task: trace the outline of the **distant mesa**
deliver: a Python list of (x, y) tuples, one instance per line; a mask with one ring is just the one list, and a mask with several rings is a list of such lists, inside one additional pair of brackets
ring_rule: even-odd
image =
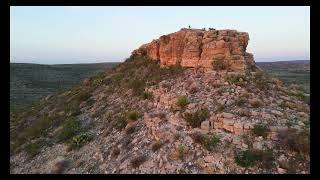
[(201, 67), (206, 69), (210, 68), (214, 68), (215, 64), (214, 62), (223, 60), (223, 62), (229, 71), (243, 71), (253, 69), (256, 67), (254, 61), (253, 54), (245, 52), (249, 39), (249, 34), (246, 32), (239, 32), (236, 30), (224, 29), (226, 30), (217, 30), (213, 28), (205, 29), (206, 28), (200, 29), (182, 28), (181, 30), (170, 34), (161, 36), (159, 39), (154, 40), (151, 42), (143, 45), (139, 48), (133, 51), (131, 55), (146, 56), (153, 60), (159, 60), (161, 67), (179, 64), (184, 67), (192, 67), (197, 68)]

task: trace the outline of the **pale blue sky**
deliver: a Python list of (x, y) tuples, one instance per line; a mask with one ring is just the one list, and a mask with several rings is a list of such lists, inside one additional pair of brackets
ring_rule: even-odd
[(122, 61), (130, 55), (131, 51), (159, 36), (177, 31), (181, 28), (190, 25), (195, 28), (235, 29), (249, 33), (250, 39), (247, 51), (253, 53), (256, 61), (267, 61), (309, 59), (310, 47), (310, 7), (301, 6), (257, 7), (246, 7), (242, 6), (228, 7), (219, 6), (215, 7), (164, 7), (115, 7), (55, 6), (45, 7), (19, 6), (10, 8), (10, 62), (24, 62), (46, 64), (77, 63), (89, 63), (115, 61)]

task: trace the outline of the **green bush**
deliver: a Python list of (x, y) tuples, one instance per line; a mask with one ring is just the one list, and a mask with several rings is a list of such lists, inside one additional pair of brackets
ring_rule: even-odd
[(62, 129), (59, 135), (58, 136), (58, 140), (61, 141), (65, 141), (69, 140), (78, 133), (82, 130), (81, 127), (81, 123), (78, 121), (77, 121), (75, 117), (68, 117), (64, 123), (62, 127)]
[(188, 100), (187, 96), (180, 96), (177, 98), (177, 102), (176, 103), (179, 107), (184, 108), (189, 104), (189, 100)]
[(25, 149), (27, 153), (29, 159), (30, 158), (31, 158), (37, 155), (40, 151), (41, 147), (38, 142), (33, 142), (35, 143), (31, 143), (27, 145)]
[(127, 114), (129, 115), (127, 116), (129, 120), (131, 120), (136, 121), (139, 117), (140, 116), (138, 112), (136, 111), (131, 111)]
[(235, 160), (236, 164), (240, 165), (238, 166), (247, 167), (251, 167), (255, 165), (256, 165), (258, 158), (255, 152), (254, 152), (250, 150), (244, 150), (246, 151), (241, 151), (235, 155)]
[(191, 138), (195, 141), (193, 142), (198, 143), (204, 146), (207, 150), (211, 150), (215, 147), (216, 147), (217, 144), (220, 143), (220, 138), (218, 136), (214, 135), (209, 136), (203, 135), (199, 133), (195, 133), (191, 135)]
[(193, 128), (200, 127), (201, 123), (202, 122), (206, 120), (208, 118), (209, 114), (208, 109), (204, 108), (199, 110), (198, 110), (194, 113), (185, 113), (184, 117), (188, 124), (192, 126)]
[(145, 92), (147, 91), (143, 92), (143, 98), (145, 99), (149, 99), (149, 100), (153, 98), (153, 94), (150, 92)]
[(226, 80), (230, 83), (236, 84), (236, 85), (240, 86), (244, 86), (246, 84), (247, 78), (245, 75), (241, 74), (231, 74), (226, 76)]
[(260, 136), (267, 137), (268, 134), (270, 130), (269, 129), (266, 125), (260, 124), (255, 124), (253, 130), (252, 128), (253, 134), (257, 135), (255, 136)]
[(86, 143), (91, 140), (92, 136), (87, 133), (82, 133), (84, 134), (77, 135), (72, 138), (72, 142), (71, 143), (72, 149), (74, 148), (78, 148), (82, 146)]

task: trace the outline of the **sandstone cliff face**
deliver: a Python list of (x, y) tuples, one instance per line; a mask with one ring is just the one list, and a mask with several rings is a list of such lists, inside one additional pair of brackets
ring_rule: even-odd
[(132, 52), (133, 55), (146, 55), (155, 60), (160, 60), (160, 64), (162, 67), (176, 64), (179, 64), (184, 67), (198, 67), (211, 68), (215, 65), (213, 62), (222, 59), (228, 70), (241, 71), (255, 67), (254, 59), (252, 54), (246, 52), (246, 48), (249, 40), (249, 35), (245, 32), (239, 32), (235, 30), (213, 30), (211, 29), (207, 31), (202, 29), (184, 29), (184, 28), (177, 32), (162, 36), (158, 39), (143, 45), (138, 49)]

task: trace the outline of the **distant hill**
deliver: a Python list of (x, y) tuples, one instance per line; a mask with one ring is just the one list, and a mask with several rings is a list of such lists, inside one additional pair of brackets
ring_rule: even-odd
[(12, 108), (18, 105), (22, 105), (29, 104), (36, 99), (50, 94), (55, 93), (77, 84), (82, 80), (86, 78), (94, 75), (109, 68), (113, 67), (119, 63), (105, 63), (83, 64), (72, 64), (50, 65), (46, 65), (23, 63), (10, 63), (10, 107)]
[(277, 77), (278, 78), (288, 85), (291, 84), (295, 84), (302, 85), (304, 89), (307, 93), (310, 93), (310, 61), (308, 60), (294, 60), (292, 61), (287, 61), (267, 62), (256, 62), (257, 65), (261, 68), (266, 71), (273, 76)]

